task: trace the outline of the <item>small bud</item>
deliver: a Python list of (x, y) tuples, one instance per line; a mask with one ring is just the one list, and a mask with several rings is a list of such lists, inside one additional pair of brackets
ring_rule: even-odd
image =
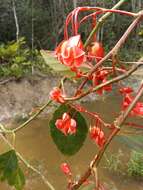
[(61, 169), (64, 174), (69, 176), (70, 174), (71, 176), (71, 170), (68, 164), (66, 163), (62, 163), (61, 165)]

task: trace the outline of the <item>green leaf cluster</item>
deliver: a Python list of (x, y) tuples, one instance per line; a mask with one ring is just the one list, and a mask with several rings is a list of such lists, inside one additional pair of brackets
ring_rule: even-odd
[(36, 70), (41, 71), (46, 70), (46, 66), (45, 63), (40, 55), (38, 50), (34, 49), (33, 52), (28, 46), (27, 48), (26, 42), (24, 38), (20, 38), (17, 42), (13, 41), (8, 43), (9, 44), (1, 44), (0, 47), (0, 77), (9, 77), (13, 76), (17, 78), (19, 78), (25, 75), (32, 73), (33, 70)]
[(132, 151), (130, 159), (128, 163), (128, 171), (127, 169), (129, 176), (139, 177), (143, 177), (143, 153), (138, 152), (136, 151)]
[(11, 150), (1, 155), (0, 156), (0, 180), (3, 181), (7, 181), (10, 186), (14, 186), (16, 190), (21, 190), (23, 187), (25, 183), (25, 178), (23, 173), (20, 167), (19, 166), (17, 156), (14, 150)]

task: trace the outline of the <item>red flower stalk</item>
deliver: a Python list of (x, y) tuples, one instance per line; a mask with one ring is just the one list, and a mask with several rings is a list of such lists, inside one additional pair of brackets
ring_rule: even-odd
[(70, 117), (71, 116), (66, 113), (64, 113), (62, 117), (62, 119), (57, 119), (57, 120), (55, 124), (58, 130), (59, 129), (63, 134), (64, 132), (64, 136), (65, 135), (71, 134), (70, 135), (77, 133), (76, 132), (77, 127), (76, 129), (77, 126), (76, 121)]
[(105, 141), (105, 137), (104, 133), (101, 129), (101, 128), (94, 126), (92, 127), (90, 127), (90, 138), (94, 140), (99, 147), (102, 147), (104, 145)]
[(61, 170), (65, 175), (70, 176), (72, 175), (71, 170), (68, 164), (66, 163), (62, 163), (60, 167), (61, 167)]
[[(105, 70), (99, 70), (101, 71), (97, 71), (93, 76), (92, 83), (93, 81), (93, 86), (97, 86), (98, 85), (106, 82), (107, 80), (107, 76), (108, 78), (109, 71)], [(96, 92), (100, 95), (102, 95), (103, 91), (111, 91), (112, 89), (112, 84), (111, 86), (110, 84), (105, 86)]]
[(67, 40), (60, 43), (56, 49), (55, 52), (57, 56), (61, 63), (72, 68), (73, 67), (78, 67), (84, 62), (85, 56), (85, 52), (83, 50), (83, 46), (80, 35), (76, 35), (71, 37)]
[(52, 91), (50, 93), (50, 98), (55, 101), (60, 103), (64, 103), (65, 102), (64, 99), (64, 95), (62, 93), (61, 89), (57, 87), (54, 87)]

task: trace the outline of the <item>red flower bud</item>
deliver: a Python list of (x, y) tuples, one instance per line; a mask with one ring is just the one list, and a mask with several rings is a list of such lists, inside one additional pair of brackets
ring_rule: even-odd
[(105, 141), (105, 137), (104, 133), (101, 129), (101, 128), (94, 126), (92, 127), (90, 127), (90, 138), (94, 140), (99, 147), (102, 147), (104, 145)]
[(68, 39), (68, 40), (61, 42), (55, 50), (55, 52), (58, 58), (61, 62), (63, 64), (70, 67), (78, 67), (84, 62), (85, 56), (85, 52), (83, 50), (83, 46), (80, 35), (75, 35), (77, 36), (73, 36)]
[(56, 87), (54, 87), (52, 91), (50, 93), (50, 97), (51, 99), (60, 103), (64, 103), (65, 102), (64, 99), (63, 95), (60, 88)]
[(70, 174), (71, 176), (71, 170), (68, 164), (66, 163), (62, 163), (61, 165), (61, 169), (64, 174), (69, 176)]

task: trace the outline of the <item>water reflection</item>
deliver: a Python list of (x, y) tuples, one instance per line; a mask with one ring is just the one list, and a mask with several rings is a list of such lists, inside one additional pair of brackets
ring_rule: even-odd
[[(69, 157), (64, 156), (58, 151), (51, 138), (49, 134), (48, 123), (48, 119), (40, 119), (34, 121), (27, 127), (19, 132), (16, 138), (16, 147), (19, 152), (32, 164), (40, 170), (48, 179), (54, 186), (58, 190), (66, 190), (66, 180), (64, 176), (61, 172), (59, 167), (61, 163), (66, 161), (71, 165), (73, 173), (78, 176), (84, 172), (89, 162), (93, 157), (96, 151), (96, 145), (87, 138), (85, 144), (81, 149), (75, 156)], [(100, 174), (100, 178), (104, 183), (107, 189), (114, 190), (143, 190), (143, 182), (139, 182), (135, 180), (131, 179), (126, 179), (121, 176), (116, 176), (106, 170), (101, 166)], [(88, 103), (87, 106), (90, 109), (95, 111), (98, 110), (102, 114), (101, 116), (108, 122), (112, 121), (114, 117), (118, 114), (119, 110), (120, 97), (117, 101), (116, 97), (113, 96), (108, 98), (108, 100), (103, 100), (102, 102)], [(43, 183), (41, 179), (36, 175), (29, 171), (25, 168), (25, 172), (27, 176), (26, 187), (25, 185), (24, 190), (46, 190), (48, 189)], [(112, 152), (117, 152), (120, 146), (123, 150), (123, 151), (127, 149), (121, 144), (115, 140), (111, 145), (109, 149), (112, 149)], [(6, 183), (1, 183), (0, 190), (9, 190), (12, 189), (5, 184)], [(1, 150), (5, 149), (5, 145), (1, 144)], [(111, 102), (113, 106), (111, 108)]]

